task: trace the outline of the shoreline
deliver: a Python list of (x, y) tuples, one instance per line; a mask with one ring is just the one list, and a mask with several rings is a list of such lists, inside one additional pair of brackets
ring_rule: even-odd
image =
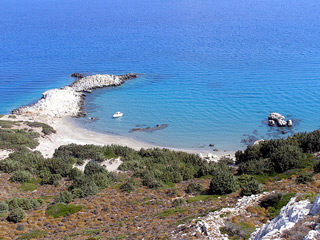
[(67, 116), (58, 118), (49, 116), (36, 116), (14, 115), (17, 118), (9, 118), (9, 115), (4, 115), (0, 120), (15, 121), (28, 121), (41, 122), (52, 126), (57, 132), (40, 138), (39, 139), (39, 145), (34, 150), (42, 153), (44, 157), (48, 158), (52, 157), (56, 149), (62, 145), (73, 144), (85, 145), (86, 144), (100, 145), (100, 146), (113, 144), (117, 145), (126, 146), (138, 150), (142, 148), (164, 148), (176, 151), (181, 151), (196, 154), (201, 154), (205, 158), (211, 156), (208, 160), (217, 161), (222, 157), (227, 157), (234, 158), (234, 151), (220, 152), (211, 152), (200, 149), (189, 149), (165, 147), (133, 139), (125, 136), (108, 134), (99, 132), (92, 131), (77, 125), (78, 124), (73, 123), (72, 118)]
[(82, 108), (87, 93), (91, 93), (94, 89), (121, 85), (127, 80), (138, 77), (138, 74), (129, 74), (120, 75), (93, 75), (77, 79), (71, 84), (58, 89), (51, 89), (44, 92), (42, 98), (30, 105), (23, 106), (12, 111), (16, 118), (9, 118), (9, 115), (6, 115), (1, 119), (15, 121), (35, 121), (45, 123), (53, 127), (57, 132), (39, 139), (39, 145), (35, 150), (39, 151), (46, 157), (52, 157), (55, 150), (62, 145), (73, 144), (80, 144), (109, 145), (114, 144), (123, 146), (127, 146), (136, 150), (143, 148), (164, 148), (177, 151), (181, 151), (189, 153), (199, 154), (204, 159), (211, 161), (217, 161), (222, 157), (229, 157), (234, 159), (235, 151), (226, 151), (216, 152), (203, 149), (189, 149), (169, 147), (162, 146), (137, 140), (126, 136), (116, 135), (92, 131), (82, 127), (71, 121), (71, 117), (77, 117), (86, 116)]

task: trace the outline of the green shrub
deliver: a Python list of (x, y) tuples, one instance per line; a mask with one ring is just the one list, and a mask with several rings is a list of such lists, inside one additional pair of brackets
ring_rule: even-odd
[(32, 230), (32, 231), (27, 233), (23, 233), (20, 238), (17, 239), (20, 240), (25, 240), (38, 239), (42, 238), (47, 235), (47, 232), (45, 231), (36, 230)]
[(72, 193), (71, 193), (67, 191), (63, 191), (65, 192), (60, 192), (58, 196), (55, 199), (55, 203), (70, 203), (72, 201), (73, 197)]
[(26, 171), (15, 171), (10, 178), (10, 181), (13, 182), (20, 182), (18, 183), (30, 182), (33, 178), (32, 174), (30, 172)]
[(33, 132), (27, 132), (22, 130), (10, 129), (0, 129), (0, 149), (6, 149), (19, 150), (27, 148), (29, 148), (33, 149), (39, 145), (39, 143), (34, 139), (40, 136), (38, 135), (40, 134)]
[(10, 212), (8, 216), (8, 220), (13, 222), (16, 223), (21, 222), (25, 217), (25, 212), (20, 208), (16, 208), (14, 209)]
[(255, 226), (252, 225), (244, 222), (238, 223), (227, 222), (224, 227), (221, 227), (220, 230), (222, 234), (227, 234), (230, 238), (231, 239), (248, 239), (253, 231), (255, 230)]
[(254, 179), (253, 179), (242, 185), (241, 190), (241, 195), (244, 196), (252, 196), (250, 195), (261, 193), (263, 189), (261, 184), (260, 184)]
[(72, 180), (73, 180), (80, 177), (84, 175), (82, 171), (77, 168), (74, 168), (69, 172), (68, 177)]
[(125, 183), (120, 186), (121, 191), (130, 193), (131, 192), (136, 191), (137, 187), (137, 186), (136, 182), (131, 179), (129, 179), (129, 180), (125, 182)]
[(272, 163), (270, 159), (260, 159), (256, 160), (252, 160), (247, 162), (243, 162), (240, 166), (238, 170), (238, 174), (248, 174), (253, 175), (268, 174), (274, 172), (274, 168)]
[(107, 146), (104, 152), (104, 156), (105, 155), (107, 159), (117, 158), (118, 156), (113, 152), (111, 147)]
[(47, 179), (45, 178), (42, 179), (41, 184), (47, 184), (51, 185), (58, 186), (62, 178), (63, 177), (59, 174), (50, 174)]
[(306, 172), (302, 172), (297, 176), (296, 181), (296, 183), (301, 184), (305, 184), (309, 182), (312, 182), (313, 180), (312, 175)]
[(315, 173), (320, 173), (320, 161), (317, 161), (314, 165), (313, 169)]
[(270, 217), (270, 219), (272, 219), (279, 215), (279, 213), (282, 207), (284, 207), (289, 202), (291, 198), (295, 196), (295, 193), (289, 193), (282, 195), (281, 199), (272, 207), (271, 206), (268, 210), (268, 213)]
[(50, 126), (44, 123), (36, 122), (25, 122), (29, 127), (40, 128), (42, 128), (42, 133), (46, 134), (44, 135), (49, 135), (53, 133), (56, 133), (56, 131)]
[(37, 200), (33, 199), (19, 198), (12, 198), (6, 201), (8, 205), (10, 210), (18, 208), (21, 208), (25, 210), (29, 210), (34, 209), (40, 206), (40, 202)]
[(90, 162), (86, 165), (84, 170), (84, 174), (88, 175), (100, 173), (105, 173), (108, 171), (105, 168), (98, 163), (94, 161), (92, 161)]
[(7, 173), (12, 173), (12, 172), (21, 170), (21, 164), (19, 162), (11, 160), (12, 159), (7, 158), (7, 159), (0, 161), (0, 170)]
[(67, 215), (68, 214), (70, 215), (78, 212), (84, 207), (80, 205), (67, 204), (57, 203), (56, 204), (49, 206), (46, 211), (46, 214), (55, 217), (53, 218), (63, 217)]
[(202, 185), (201, 185), (197, 183), (190, 183), (187, 187), (186, 192), (190, 194), (197, 194), (203, 191), (203, 189)]
[(273, 164), (274, 168), (275, 171), (281, 173), (291, 169), (301, 167), (301, 162), (304, 156), (303, 156), (301, 151), (298, 147), (290, 145), (285, 145), (277, 148), (270, 154), (270, 159)]
[(210, 192), (213, 194), (223, 195), (226, 194), (231, 193), (237, 190), (238, 189), (238, 185), (236, 180), (232, 173), (228, 167), (224, 165), (220, 165), (213, 173), (213, 177), (210, 184)]
[(0, 201), (0, 214), (5, 213), (7, 213), (9, 211), (9, 207), (7, 203), (4, 201)]
[(241, 188), (245, 185), (250, 181), (253, 180), (253, 176), (245, 174), (243, 174), (237, 177), (237, 182), (240, 188)]
[(80, 197), (83, 198), (88, 196), (92, 196), (98, 194), (100, 190), (98, 186), (93, 182), (89, 182), (80, 187), (81, 191)]
[(171, 188), (167, 190), (166, 193), (169, 197), (172, 197), (177, 195), (178, 194), (178, 190), (175, 188)]
[(182, 198), (176, 198), (178, 199), (174, 199), (172, 203), (172, 206), (175, 207), (176, 207), (186, 204), (186, 200)]
[(107, 173), (98, 173), (94, 174), (91, 174), (88, 178), (90, 182), (94, 182), (100, 190), (107, 188), (112, 182), (112, 176)]
[(156, 189), (162, 187), (163, 185), (163, 183), (157, 179), (154, 175), (150, 174), (146, 174), (148, 175), (145, 175), (143, 180), (142, 183), (143, 185), (149, 187), (147, 188), (152, 188)]

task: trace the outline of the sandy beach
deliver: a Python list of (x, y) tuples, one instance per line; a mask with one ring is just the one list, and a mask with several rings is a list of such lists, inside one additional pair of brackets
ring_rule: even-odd
[[(42, 136), (39, 140), (39, 146), (35, 150), (39, 151), (46, 157), (52, 157), (54, 152), (59, 146), (73, 143), (83, 145), (83, 144), (106, 145), (117, 144), (115, 145), (127, 146), (136, 150), (143, 148), (153, 148), (157, 147), (162, 148), (164, 147), (147, 143), (123, 136), (95, 132), (81, 127), (74, 124), (71, 117), (33, 116), (15, 115), (17, 118), (9, 118), (9, 115), (5, 115), (0, 120), (21, 121), (33, 121), (45, 123), (53, 127), (57, 133), (46, 136)], [(234, 157), (234, 152), (210, 152), (200, 149), (186, 149), (168, 148), (172, 150), (183, 151), (190, 153), (201, 154), (205, 157), (211, 156), (211, 160), (217, 160), (221, 157), (226, 156)]]

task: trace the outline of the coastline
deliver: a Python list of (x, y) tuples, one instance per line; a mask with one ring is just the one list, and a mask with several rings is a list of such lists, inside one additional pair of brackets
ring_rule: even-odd
[(138, 77), (136, 74), (126, 74), (117, 76), (104, 74), (105, 75), (95, 75), (89, 76), (75, 80), (71, 85), (63, 87), (59, 89), (52, 89), (43, 93), (43, 97), (35, 103), (31, 105), (26, 105), (12, 111), (12, 114), (17, 118), (9, 118), (9, 115), (6, 115), (1, 119), (15, 121), (35, 121), (45, 123), (53, 127), (57, 132), (39, 139), (39, 145), (35, 150), (39, 151), (46, 157), (52, 157), (54, 152), (59, 146), (73, 143), (83, 145), (83, 144), (106, 145), (117, 144), (115, 145), (127, 146), (136, 150), (143, 148), (166, 148), (172, 150), (198, 154), (203, 158), (209, 161), (217, 161), (224, 156), (234, 158), (235, 151), (212, 152), (202, 149), (188, 149), (165, 147), (137, 140), (124, 136), (97, 132), (86, 129), (78, 125), (71, 121), (71, 117), (78, 117), (85, 116), (82, 107), (86, 94), (97, 88), (102, 88), (112, 86), (119, 86), (129, 79)]

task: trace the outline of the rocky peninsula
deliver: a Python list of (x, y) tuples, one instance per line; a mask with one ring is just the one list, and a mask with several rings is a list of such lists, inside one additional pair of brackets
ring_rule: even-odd
[(132, 79), (137, 77), (137, 74), (131, 73), (121, 75), (114, 75), (100, 74), (88, 76), (80, 78), (75, 81), (70, 85), (63, 87), (59, 89), (52, 89), (44, 92), (42, 98), (35, 103), (28, 106), (24, 106), (14, 110), (12, 113), (17, 115), (34, 116), (40, 116), (42, 115), (54, 117), (62, 117), (67, 116), (76, 117), (85, 116), (85, 112), (83, 112), (83, 106), (86, 95), (86, 93), (90, 93), (94, 89), (121, 85), (127, 80)]

